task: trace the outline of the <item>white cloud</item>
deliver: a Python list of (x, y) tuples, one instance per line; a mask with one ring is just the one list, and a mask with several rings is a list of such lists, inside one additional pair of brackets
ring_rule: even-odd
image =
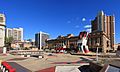
[(86, 29), (86, 31), (90, 33), (91, 31), (91, 27), (90, 29)]
[(79, 17), (76, 17), (76, 20), (79, 20)]
[(92, 20), (93, 19), (89, 19), (90, 23)]
[(82, 18), (82, 21), (86, 21), (86, 18)]
[(67, 23), (71, 23), (71, 21), (67, 21)]
[(81, 26), (77, 25), (76, 24), (75, 28), (79, 28)]
[(91, 31), (91, 25), (85, 25), (84, 28), (87, 30), (84, 30), (90, 33)]
[(85, 25), (84, 28), (91, 28), (91, 25)]

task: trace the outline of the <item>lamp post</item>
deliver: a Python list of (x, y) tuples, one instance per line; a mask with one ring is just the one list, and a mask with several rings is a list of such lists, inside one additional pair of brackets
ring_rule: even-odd
[(96, 51), (96, 62), (98, 62), (98, 49), (99, 43), (96, 43), (97, 50)]

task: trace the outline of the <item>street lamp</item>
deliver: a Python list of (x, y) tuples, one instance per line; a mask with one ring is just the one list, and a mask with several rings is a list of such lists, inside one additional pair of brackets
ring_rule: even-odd
[(97, 50), (96, 51), (96, 62), (98, 62), (98, 49), (99, 43), (96, 43)]

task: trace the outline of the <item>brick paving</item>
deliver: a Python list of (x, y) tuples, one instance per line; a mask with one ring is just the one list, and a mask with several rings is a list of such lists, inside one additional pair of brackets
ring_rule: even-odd
[(6, 61), (18, 61), (27, 59), (29, 58), (23, 58), (19, 57), (21, 58), (13, 58)]
[(80, 61), (72, 62), (56, 62), (50, 64), (77, 64), (86, 63), (86, 62), (79, 60)]
[(31, 71), (24, 67), (20, 65), (15, 62), (8, 62), (12, 67), (16, 69), (16, 72), (31, 72)]
[(30, 71), (34, 72), (38, 71), (36, 72), (54, 72), (55, 66), (64, 65), (68, 65), (72, 66), (77, 65), (81, 66), (83, 64), (89, 64), (87, 62), (83, 61), (82, 60), (80, 57), (81, 56), (76, 56), (68, 54), (54, 54), (52, 55), (44, 54), (44, 58), (40, 59), (31, 57), (27, 59), (22, 58), (24, 59), (21, 58), (23, 57), (17, 56), (9, 55), (5, 57), (1, 57), (0, 56), (0, 60), (1, 58), (6, 61), (16, 62), (16, 63), (25, 68), (30, 70)]
[(55, 66), (54, 67), (50, 67), (45, 69), (43, 69), (35, 72), (55, 72)]

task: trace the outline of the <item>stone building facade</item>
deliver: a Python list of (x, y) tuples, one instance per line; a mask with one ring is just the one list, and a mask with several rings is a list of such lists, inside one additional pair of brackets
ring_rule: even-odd
[(106, 15), (106, 13), (105, 15), (103, 11), (100, 11), (97, 16), (96, 16), (94, 20), (91, 21), (92, 26), (92, 30), (91, 34), (90, 38), (91, 36), (90, 41), (92, 42), (89, 42), (89, 45), (93, 45), (88, 47), (91, 48), (95, 48), (96, 45), (92, 43), (97, 43), (101, 44), (99, 45), (99, 49), (103, 50), (101, 51), (105, 53), (110, 50), (114, 50), (114, 39), (115, 29), (114, 31), (115, 27), (114, 29), (115, 25), (114, 27), (115, 23), (115, 19), (114, 15), (112, 16), (113, 15), (109, 16)]
[(55, 48), (64, 48), (62, 47), (69, 48), (77, 48), (77, 42), (79, 38), (78, 36), (74, 36), (73, 34), (69, 34), (66, 36), (59, 36), (55, 39), (48, 40), (46, 41), (48, 48), (52, 48), (50, 49)]
[(99, 47), (99, 52), (104, 52), (105, 53), (110, 50), (110, 40), (105, 33), (106, 32), (101, 31), (97, 32), (99, 31), (90, 33), (90, 37), (88, 41), (88, 45), (90, 50), (94, 52), (96, 52), (96, 48), (97, 48), (96, 44), (99, 43), (98, 49)]
[(0, 14), (0, 47), (3, 47), (5, 43), (4, 44), (5, 40), (5, 31), (6, 23), (5, 25), (6, 19), (4, 14)]
[[(101, 11), (100, 11), (97, 16), (96, 16), (94, 20), (91, 21), (92, 28), (91, 26), (92, 32), (91, 30), (90, 37), (88, 39), (88, 43), (87, 43), (90, 50), (96, 52), (97, 47), (96, 44), (99, 43), (98, 50), (99, 48), (99, 52), (101, 52), (106, 53), (107, 51), (114, 50), (114, 39), (115, 29), (114, 31), (115, 27), (114, 29), (115, 25), (115, 18), (113, 14), (113, 16), (109, 16), (103, 13), (105, 12)], [(79, 36), (74, 36), (71, 34), (66, 35), (68, 36), (59, 36), (55, 39), (53, 39), (46, 41), (47, 43), (48, 48), (50, 48), (63, 47), (65, 44), (66, 48), (77, 48), (78, 44), (77, 46), (78, 39), (79, 41)]]

